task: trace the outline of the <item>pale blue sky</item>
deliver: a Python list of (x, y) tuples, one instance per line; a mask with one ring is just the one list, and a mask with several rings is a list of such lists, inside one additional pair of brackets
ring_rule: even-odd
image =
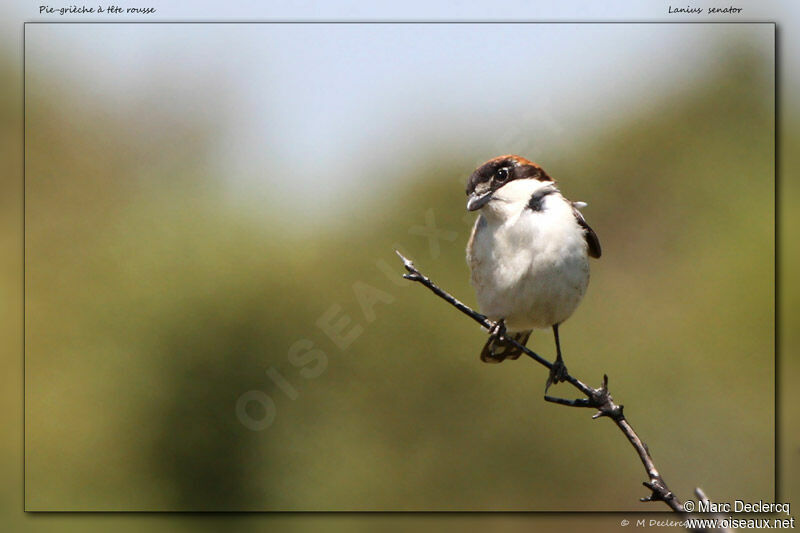
[(771, 60), (772, 25), (563, 24), (339, 25), (265, 24), (73, 24), (27, 26), (27, 68), (30, 75), (58, 72), (62, 79), (59, 93), (72, 95), (70, 105), (92, 107), (103, 101), (124, 107), (149, 100), (142, 127), (157, 127), (158, 109), (182, 109), (192, 114), (220, 118), (215, 156), (221, 176), (243, 198), (279, 197), (289, 205), (319, 202), (319, 210), (347, 189), (363, 184), (367, 191), (380, 189), (379, 168), (391, 169), (386, 178), (415, 170), (422, 150), (479, 146), (487, 153), (475, 153), (468, 166), (501, 152), (522, 151), (530, 157), (581, 136), (602, 135), (601, 122), (620, 113), (652, 103), (651, 96), (674, 92), (721, 61), (725, 53), (715, 43), (747, 42)]

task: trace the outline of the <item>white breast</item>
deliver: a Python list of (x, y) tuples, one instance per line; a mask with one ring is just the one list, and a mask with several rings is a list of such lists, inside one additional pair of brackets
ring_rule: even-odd
[[(585, 292), (589, 281), (588, 253), (583, 231), (576, 221), (570, 203), (558, 192), (545, 196), (541, 212), (526, 208), (526, 203), (501, 198), (490, 203), (476, 222), (467, 255), (472, 274), (471, 278), (481, 312), (494, 320), (504, 318), (509, 331), (522, 331), (534, 328), (546, 328), (564, 321), (574, 312)], [(509, 191), (509, 197), (522, 191)]]

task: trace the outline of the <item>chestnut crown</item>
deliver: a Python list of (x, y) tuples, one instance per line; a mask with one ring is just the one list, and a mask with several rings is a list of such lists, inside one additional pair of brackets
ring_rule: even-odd
[(517, 155), (503, 155), (491, 159), (476, 169), (469, 178), (466, 188), (466, 195), (472, 195), (478, 190), (484, 191), (489, 190), (494, 191), (511, 181), (521, 179), (533, 179), (552, 182), (552, 178), (537, 164)]

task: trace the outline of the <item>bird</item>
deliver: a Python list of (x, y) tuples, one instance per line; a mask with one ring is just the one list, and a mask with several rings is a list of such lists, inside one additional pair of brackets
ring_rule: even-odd
[(562, 382), (569, 376), (562, 357), (558, 327), (573, 314), (586, 292), (589, 281), (589, 258), (601, 258), (601, 246), (598, 238), (579, 210), (587, 205), (582, 202), (572, 202), (563, 196), (556, 183), (538, 164), (518, 155), (502, 155), (485, 162), (472, 173), (467, 182), (467, 210), (479, 212), (467, 244), (466, 256), (480, 312), (495, 323), (480, 355), (481, 362), (498, 363), (508, 358), (517, 359), (523, 351), (507, 339), (512, 339), (524, 347), (533, 330), (551, 328), (554, 335), (557, 355), (545, 385), (545, 391), (554, 383)]

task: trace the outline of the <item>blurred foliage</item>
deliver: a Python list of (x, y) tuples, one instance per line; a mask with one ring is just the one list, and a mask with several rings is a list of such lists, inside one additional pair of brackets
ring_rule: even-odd
[[(427, 274), (468, 303), (474, 303), (463, 252), (472, 217), (465, 215), (461, 185), (477, 155), (494, 156), (481, 146), (440, 146), (416, 131), (420, 146), (437, 145), (422, 156), (415, 176), (387, 176), (383, 195), (347, 205), (335, 225), (319, 221), (317, 233), (297, 235), (279, 208), (256, 215), (237, 211), (211, 161), (217, 117), (146, 115), (144, 109), (69, 109), (52, 98), (52, 79), (28, 80), (26, 172), (26, 508), (30, 510), (169, 510), (426, 509), (641, 510), (643, 472), (632, 450), (611, 423), (589, 421), (588, 412), (543, 403), (544, 371), (523, 360), (489, 367), (477, 361), (484, 333), (430, 294), (397, 281), (402, 269), (392, 250), (399, 245)], [(604, 258), (594, 263), (589, 295), (562, 332), (566, 360), (573, 374), (595, 384), (608, 372), (612, 391), (649, 446), (672, 489), (685, 496), (698, 484), (718, 501), (772, 499), (773, 478), (774, 222), (772, 71), (744, 51), (684, 91), (623, 116), (611, 117), (602, 132), (588, 132), (558, 153), (529, 153), (557, 179), (569, 197), (590, 202), (585, 214), (603, 242)], [(275, 422), (264, 431), (250, 431), (236, 419), (236, 399), (249, 390), (264, 391), (276, 404)], [(343, 350), (315, 324), (335, 304), (364, 332)], [(303, 338), (326, 353), (327, 369), (310, 380), (289, 358), (289, 348)], [(455, 233), (436, 250), (412, 230), (432, 214), (438, 227)], [(366, 283), (392, 302), (374, 304), (374, 316), (358, 304)], [(549, 332), (533, 336), (530, 346), (547, 357), (554, 353)], [(517, 518), (485, 518), (498, 529), (520, 525)], [(265, 372), (272, 367), (286, 380), (281, 389)], [(355, 525), (345, 516), (332, 521), (343, 528)], [(239, 524), (256, 526), (255, 517), (241, 517)]]

